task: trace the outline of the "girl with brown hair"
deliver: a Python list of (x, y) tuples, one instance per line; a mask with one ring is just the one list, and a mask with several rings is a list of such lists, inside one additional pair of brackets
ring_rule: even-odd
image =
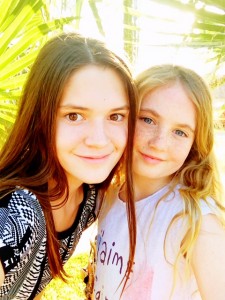
[[(102, 42), (73, 33), (74, 34), (63, 34), (52, 39), (44, 45), (31, 69), (23, 91), (16, 121), (0, 154), (0, 257), (1, 261), (0, 274), (0, 299), (33, 299), (39, 294), (52, 278), (57, 276), (65, 280), (66, 274), (62, 267), (74, 250), (82, 232), (97, 218), (96, 199), (102, 200), (107, 189), (113, 178), (123, 167), (127, 180), (127, 195), (131, 200), (128, 204), (128, 210), (134, 214), (134, 206), (132, 202), (131, 171), (132, 144), (136, 114), (136, 91), (129, 69), (122, 59), (105, 47)], [(135, 224), (129, 221), (133, 233), (130, 239), (131, 250), (130, 255), (131, 261), (134, 254), (135, 236)]]

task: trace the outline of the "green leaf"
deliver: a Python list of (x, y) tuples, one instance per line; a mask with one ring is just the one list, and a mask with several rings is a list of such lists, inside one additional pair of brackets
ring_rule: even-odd
[[(76, 17), (79, 16), (81, 16), (81, 13), (84, 2), (84, 0), (77, 0), (76, 3), (75, 9), (75, 13)], [(75, 28), (77, 29), (79, 28), (80, 18), (77, 18)]]
[(50, 35), (49, 33), (60, 32), (65, 24), (71, 23), (76, 17), (64, 18), (50, 21), (46, 4), (41, 0), (2, 0), (0, 4), (0, 82), (0, 147), (1, 147), (7, 135), (9, 129), (14, 121), (17, 110), (17, 102), (19, 98), (30, 67), (33, 63), (40, 49)]
[(89, 0), (89, 4), (95, 19), (99, 32), (104, 36), (105, 36), (105, 33), (102, 25), (101, 18), (100, 18), (96, 4), (96, 1), (92, 0)]
[[(57, 27), (61, 25), (67, 24), (73, 21), (75, 19), (72, 17), (69, 18), (58, 19), (47, 23), (46, 23), (36, 26), (30, 26), (32, 27), (28, 29), (30, 30), (25, 31), (23, 36), (19, 39), (17, 43), (16, 43), (4, 53), (1, 57), (0, 69), (5, 66), (11, 62), (17, 57), (31, 46), (36, 47), (36, 49), (39, 49), (39, 46), (37, 42), (41, 38), (46, 35)], [(29, 39), (26, 37), (29, 36)]]
[[(2, 35), (0, 40), (1, 46), (0, 51), (0, 55), (5, 52), (5, 51), (8, 47), (14, 38), (23, 30), (26, 23), (30, 21), (32, 18), (35, 12), (41, 7), (42, 3), (42, 1), (34, 1), (35, 5), (33, 5), (29, 4), (23, 7), (23, 8), (15, 18), (15, 16), (10, 24), (5, 30)], [(8, 17), (11, 19), (11, 16)]]
[(1, 118), (9, 122), (13, 123), (14, 122), (14, 118), (13, 118), (8, 115), (4, 114), (0, 112), (0, 118)]

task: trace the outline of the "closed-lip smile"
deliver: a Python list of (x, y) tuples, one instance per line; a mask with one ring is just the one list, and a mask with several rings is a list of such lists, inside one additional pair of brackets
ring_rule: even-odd
[(109, 154), (105, 154), (101, 155), (93, 156), (79, 155), (75, 155), (82, 159), (93, 161), (98, 161), (103, 160), (109, 157), (111, 155)]
[(140, 152), (140, 153), (144, 159), (154, 161), (158, 162), (156, 161), (161, 162), (165, 160), (158, 157), (143, 153)]

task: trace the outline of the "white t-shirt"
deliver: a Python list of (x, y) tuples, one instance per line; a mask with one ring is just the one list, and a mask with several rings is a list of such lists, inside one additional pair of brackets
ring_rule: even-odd
[[(154, 194), (142, 200), (136, 202), (137, 228), (137, 238), (135, 260), (132, 272), (121, 298), (127, 300), (167, 300), (171, 299), (176, 300), (197, 300), (201, 299), (193, 273), (190, 269), (189, 278), (185, 270), (185, 259), (181, 257), (177, 266), (176, 286), (173, 290), (174, 263), (178, 253), (182, 239), (187, 231), (187, 222), (185, 218), (181, 218), (174, 223), (167, 234), (168, 226), (175, 215), (183, 210), (184, 204), (179, 192), (179, 186), (165, 199), (159, 201), (169, 188), (166, 186)], [(94, 289), (95, 299), (110, 300), (119, 299), (123, 285), (121, 281), (125, 273), (129, 254), (129, 234), (126, 213), (126, 207), (125, 203), (118, 199), (118, 192), (115, 197), (115, 201), (104, 219), (100, 218), (99, 223), (97, 243), (97, 263), (95, 283)], [(212, 212), (210, 208), (205, 201), (201, 201), (202, 214), (204, 215)], [(166, 243), (164, 244), (166, 233), (167, 235)]]

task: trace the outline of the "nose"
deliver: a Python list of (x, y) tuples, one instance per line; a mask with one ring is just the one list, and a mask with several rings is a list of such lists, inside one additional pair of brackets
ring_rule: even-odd
[(106, 124), (103, 123), (105, 122), (101, 120), (97, 120), (91, 123), (90, 122), (90, 127), (87, 133), (86, 139), (85, 140), (85, 144), (90, 147), (95, 147), (100, 148), (104, 147), (108, 144), (109, 140), (109, 138), (107, 132)]
[(169, 137), (168, 132), (164, 131), (164, 130), (159, 128), (155, 128), (152, 132), (150, 137), (149, 140), (149, 147), (151, 147), (161, 151), (166, 150), (169, 145)]

